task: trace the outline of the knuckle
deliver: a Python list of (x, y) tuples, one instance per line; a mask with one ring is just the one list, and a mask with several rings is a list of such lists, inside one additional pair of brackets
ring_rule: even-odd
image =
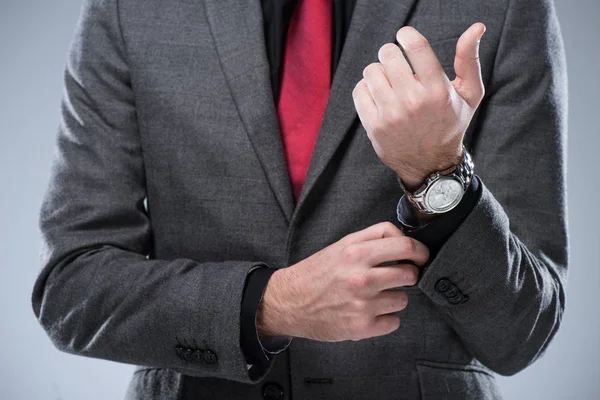
[(356, 85), (356, 89), (361, 91), (366, 90), (368, 90), (368, 87), (366, 82), (364, 78), (363, 77)]
[(404, 270), (404, 272), (403, 277), (404, 281), (411, 285), (416, 283), (418, 276), (418, 275), (415, 268), (409, 267)]
[(361, 290), (368, 286), (371, 282), (371, 280), (367, 274), (363, 273), (357, 273), (359, 274), (355, 274), (349, 278), (349, 285), (352, 291), (353, 290)]
[(470, 90), (468, 95), (466, 98), (468, 105), (474, 109), (476, 109), (480, 105), (484, 98), (486, 93), (484, 85), (480, 81), (480, 84), (473, 89)]
[(374, 62), (375, 63), (371, 63), (364, 68), (363, 73), (363, 77), (368, 79), (371, 78), (380, 71), (380, 63)]
[(355, 86), (353, 90), (353, 93), (356, 95), (360, 95), (360, 94), (365, 88), (365, 84), (364, 79), (361, 79)]
[(429, 43), (427, 39), (413, 27), (407, 26), (400, 29), (397, 34), (397, 39), (399, 43), (403, 43), (403, 47), (405, 51), (413, 52), (417, 52), (422, 50), (428, 47)]
[(380, 336), (388, 334), (396, 330), (400, 327), (400, 317), (396, 314), (389, 314), (382, 318), (378, 326), (377, 330), (376, 335)]
[(411, 276), (411, 282), (413, 285), (417, 283), (419, 279), (420, 275), (420, 271), (417, 267), (413, 266), (411, 268), (412, 273)]
[(390, 231), (394, 231), (398, 230), (398, 229), (395, 224), (389, 221), (385, 221), (381, 223), (381, 227), (382, 227), (384, 232)]
[(365, 251), (362, 247), (354, 245), (350, 245), (345, 247), (341, 250), (342, 256), (345, 260), (351, 263), (357, 262), (361, 260), (364, 256)]
[(363, 332), (362, 326), (359, 326), (359, 324), (356, 320), (352, 320), (348, 327), (347, 336), (349, 340), (356, 341), (362, 340), (365, 336)]
[(360, 315), (364, 314), (367, 310), (367, 304), (365, 300), (359, 299), (354, 299), (352, 303), (352, 307), (353, 311)]
[(457, 52), (456, 57), (457, 58), (461, 60), (473, 62), (479, 62), (480, 58), (478, 52)]
[(391, 315), (389, 321), (390, 319), (390, 322), (389, 331), (392, 332), (396, 330), (400, 327), (400, 317), (397, 315)]
[(419, 97), (413, 96), (408, 96), (405, 100), (405, 108), (406, 112), (410, 115), (416, 114), (420, 112), (423, 106), (423, 102)]
[(402, 295), (402, 292), (400, 292), (392, 298), (390, 300), (388, 305), (389, 307), (388, 308), (394, 312), (398, 312), (402, 310), (406, 307), (406, 302)]
[(394, 125), (398, 123), (398, 122), (402, 120), (402, 116), (397, 107), (392, 107), (385, 111), (384, 120), (388, 125)]
[(357, 232), (353, 232), (346, 235), (341, 238), (336, 242), (334, 243), (339, 246), (340, 252), (342, 257), (345, 257), (345, 248), (350, 245), (355, 238), (358, 234)]
[(371, 135), (376, 138), (380, 134), (386, 130), (386, 126), (387, 124), (386, 120), (380, 118), (372, 122), (371, 127)]
[(408, 49), (407, 50), (414, 53), (419, 52), (424, 50), (429, 46), (429, 42), (423, 37), (418, 37), (420, 38), (413, 38), (407, 45)]
[(351, 326), (351, 330), (355, 338), (360, 338), (365, 337), (366, 332), (367, 332), (370, 327), (370, 321), (365, 317), (358, 317), (360, 318), (355, 318), (352, 322)]
[(387, 43), (380, 47), (380, 48), (378, 52), (378, 58), (383, 61), (384, 60), (389, 60), (393, 59), (398, 55), (399, 49), (395, 44), (391, 43)]
[(481, 102), (485, 96), (486, 92), (485, 86), (482, 82), (480, 88), (479, 97), (478, 95), (479, 102)]
[(416, 248), (416, 244), (413, 240), (412, 238), (406, 236), (401, 238), (400, 239), (400, 243), (401, 251), (406, 254), (411, 254), (415, 252)]
[(408, 296), (405, 292), (401, 292), (401, 295), (400, 304), (402, 308), (403, 309), (407, 307), (408, 303)]
[(431, 90), (430, 98), (433, 105), (437, 106), (449, 104), (451, 102), (451, 98), (450, 91), (445, 87), (436, 87)]

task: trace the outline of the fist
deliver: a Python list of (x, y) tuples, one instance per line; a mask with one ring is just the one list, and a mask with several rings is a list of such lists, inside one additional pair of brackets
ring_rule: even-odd
[(415, 285), (419, 274), (418, 266), (424, 265), (430, 256), (425, 245), (405, 235), (391, 222), (383, 222), (346, 236), (295, 265), (274, 271), (265, 289), (263, 299), (257, 311), (257, 328), (260, 335), (300, 337), (321, 341), (331, 342), (362, 339), (389, 334), (399, 328), (400, 320), (397, 313), (407, 306), (408, 298), (405, 292), (396, 288)]
[(381, 47), (378, 54), (379, 62), (368, 65), (363, 72), (364, 77), (356, 86), (353, 93), (355, 107), (375, 151), (382, 162), (397, 173), (409, 190), (415, 190), (431, 172), (446, 170), (458, 164), (462, 157), (462, 140), (471, 120), (484, 95), (484, 88), (479, 60), (479, 43), (486, 27), (480, 23), (475, 23), (458, 40), (454, 65), (456, 79), (450, 82), (439, 61), (425, 37), (412, 27), (404, 27), (397, 32), (397, 40), (405, 52), (406, 58), (396, 44), (388, 43)]

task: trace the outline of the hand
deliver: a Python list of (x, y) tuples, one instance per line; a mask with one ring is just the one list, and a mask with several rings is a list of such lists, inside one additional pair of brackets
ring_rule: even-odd
[[(338, 241), (295, 265), (277, 270), (270, 278), (257, 312), (257, 328), (260, 335), (301, 337), (330, 342), (361, 339), (388, 334), (399, 328), (400, 320), (396, 312), (403, 310), (407, 305), (408, 299), (405, 291), (385, 289), (414, 285), (417, 281), (419, 272), (416, 266), (407, 262), (409, 260), (420, 266), (428, 260), (429, 252), (425, 245), (405, 235), (391, 222), (383, 222), (346, 236)], [(392, 265), (379, 266), (382, 262), (405, 260)]]
[(475, 23), (458, 39), (454, 68), (457, 76), (454, 81), (449, 80), (427, 40), (413, 27), (403, 27), (397, 33), (397, 40), (404, 50), (414, 70), (415, 74), (398, 46), (389, 42), (380, 48), (378, 56), (380, 63), (372, 63), (363, 70), (363, 78), (356, 86), (353, 93), (355, 107), (375, 151), (382, 162), (396, 172), (408, 190), (414, 190), (422, 184), (428, 175), (436, 171), (444, 171), (460, 163), (463, 151), (462, 146), (463, 138), (472, 118), (484, 95), (484, 91), (479, 60), (479, 42), (485, 31), (483, 23)]

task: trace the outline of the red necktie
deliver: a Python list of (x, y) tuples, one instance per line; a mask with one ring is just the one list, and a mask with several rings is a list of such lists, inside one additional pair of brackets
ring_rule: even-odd
[(277, 108), (285, 153), (295, 201), (299, 198), (328, 99), (330, 87), (331, 69), (332, 0), (301, 0), (295, 11), (289, 26), (285, 45), (280, 95)]

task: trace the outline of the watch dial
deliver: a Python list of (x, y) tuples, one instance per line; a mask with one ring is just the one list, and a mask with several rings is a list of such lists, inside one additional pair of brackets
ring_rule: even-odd
[(442, 178), (433, 185), (428, 192), (427, 199), (428, 206), (435, 211), (442, 212), (446, 211), (454, 207), (460, 199), (463, 191), (463, 185), (458, 181), (451, 178)]

